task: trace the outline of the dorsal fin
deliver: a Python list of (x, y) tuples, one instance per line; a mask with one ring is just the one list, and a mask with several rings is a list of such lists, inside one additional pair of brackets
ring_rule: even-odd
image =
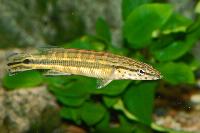
[(39, 53), (54, 53), (55, 51), (59, 52), (57, 51), (63, 51), (66, 49), (62, 48), (56, 46), (46, 45), (48, 46), (39, 47), (38, 49)]

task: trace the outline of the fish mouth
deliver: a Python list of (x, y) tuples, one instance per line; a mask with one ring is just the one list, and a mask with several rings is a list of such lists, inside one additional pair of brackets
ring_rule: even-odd
[(156, 70), (156, 72), (154, 74), (154, 80), (162, 79), (163, 77), (163, 76), (160, 72)]
[(159, 74), (156, 74), (155, 77), (156, 80), (164, 78), (163, 77), (163, 75)]

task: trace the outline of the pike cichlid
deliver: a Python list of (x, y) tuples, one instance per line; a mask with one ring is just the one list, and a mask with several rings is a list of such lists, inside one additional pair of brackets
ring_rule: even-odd
[(11, 75), (19, 72), (36, 69), (45, 70), (44, 75), (69, 75), (73, 74), (76, 75), (80, 75), (97, 78), (99, 82), (98, 83), (98, 88), (101, 88), (109, 84), (113, 80), (127, 79), (136, 80), (156, 80), (162, 78), (161, 74), (155, 69), (151, 66), (145, 63), (131, 59), (126, 57), (104, 52), (98, 52), (86, 50), (69, 49), (59, 48), (51, 48), (43, 50), (43, 52), (34, 54), (28, 53), (17, 54), (11, 55), (8, 59), (8, 70)]

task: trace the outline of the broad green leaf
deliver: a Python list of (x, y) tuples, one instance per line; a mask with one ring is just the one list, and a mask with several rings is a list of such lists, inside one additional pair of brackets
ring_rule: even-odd
[(81, 118), (86, 124), (90, 126), (96, 124), (103, 119), (104, 116), (106, 112), (105, 108), (100, 104), (96, 103), (88, 102), (84, 104), (83, 107), (79, 108), (81, 109)]
[(77, 107), (82, 105), (85, 101), (87, 97), (85, 96), (86, 97), (77, 98), (73, 98), (65, 96), (57, 95), (55, 95), (58, 101), (67, 106)]
[(65, 118), (65, 119), (74, 121), (78, 124), (82, 123), (81, 122), (80, 112), (79, 108), (75, 108), (63, 107), (60, 112), (61, 117)]
[(170, 5), (166, 4), (145, 4), (141, 6), (140, 6), (131, 12), (131, 14), (130, 14), (125, 22), (123, 29), (125, 38), (126, 38), (132, 48), (141, 48), (147, 45), (151, 40), (153, 31), (157, 30), (157, 29), (161, 28), (161, 26), (165, 24), (165, 23), (171, 15), (172, 11), (172, 9)]
[(190, 24), (192, 25), (188, 28), (187, 32), (188, 34), (187, 37), (187, 41), (188, 39), (191, 43), (195, 44), (198, 40), (199, 42), (200, 34), (200, 17), (197, 17), (195, 21), (194, 20), (193, 24)]
[(54, 85), (50, 85), (49, 88), (56, 96), (60, 95), (62, 96), (66, 96), (70, 98), (81, 98), (87, 96), (91, 93), (96, 90), (96, 81), (95, 79), (81, 76), (70, 76), (69, 75), (68, 80), (67, 80), (61, 84)]
[(103, 40), (107, 42), (111, 42), (111, 33), (108, 25), (105, 21), (104, 19), (100, 18), (99, 18), (96, 23), (96, 31), (97, 37), (98, 37)]
[(96, 124), (96, 128), (98, 129), (102, 129), (107, 128), (110, 126), (110, 115), (108, 111), (107, 111), (104, 116), (102, 120)]
[(43, 80), (43, 78), (39, 72), (35, 71), (24, 71), (26, 72), (17, 73), (17, 74), (12, 76), (6, 75), (3, 79), (3, 86), (8, 89), (10, 90), (18, 88), (22, 88), (33, 87), (41, 84)]
[(122, 0), (122, 15), (124, 20), (126, 20), (126, 19), (133, 10), (139, 6), (143, 4), (151, 2), (153, 0)]
[(103, 96), (103, 100), (105, 104), (108, 108), (112, 107), (118, 100), (120, 98), (116, 97)]
[(124, 95), (123, 99), (125, 106), (131, 114), (132, 113), (138, 120), (139, 121), (145, 124), (150, 125), (152, 116), (153, 104), (153, 102), (156, 84), (155, 82), (143, 82), (141, 83), (133, 86), (129, 88)]
[(183, 83), (188, 84), (186, 83), (190, 84), (194, 83), (195, 79), (194, 74), (190, 67), (187, 65), (183, 63), (175, 63), (169, 62), (171, 63), (161, 64), (158, 68), (162, 74), (164, 78), (162, 79), (168, 82), (169, 83), (174, 85)]
[(105, 87), (100, 89), (96, 89), (94, 93), (97, 94), (102, 94), (106, 95), (115, 96), (121, 94), (127, 87), (131, 81), (129, 80), (122, 80), (118, 81), (113, 81)]
[(173, 43), (165, 47), (158, 50), (154, 50), (153, 53), (156, 59), (160, 61), (169, 61), (177, 59), (181, 57), (182, 56), (191, 49), (191, 45), (193, 44), (191, 44), (186, 41), (176, 41), (178, 42), (173, 42)]
[(161, 31), (162, 33), (167, 34), (179, 32), (186, 32), (186, 31), (188, 27), (188, 26), (192, 24), (192, 20), (189, 19), (185, 17), (178, 14), (172, 14), (171, 16), (166, 23), (162, 26)]
[(190, 67), (192, 71), (196, 71), (196, 70), (200, 69), (200, 61), (195, 59), (192, 59), (189, 65), (189, 67)]

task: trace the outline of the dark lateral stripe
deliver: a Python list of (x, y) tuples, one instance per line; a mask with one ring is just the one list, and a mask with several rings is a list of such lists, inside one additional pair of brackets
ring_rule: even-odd
[[(138, 72), (138, 69), (134, 69), (128, 68), (124, 66), (113, 66), (118, 69), (123, 69), (135, 72)], [(153, 76), (153, 74), (145, 72), (146, 75)]]
[(138, 70), (125, 67), (126, 66), (113, 66), (117, 69), (122, 69), (129, 70), (135, 72), (139, 71)]
[(9, 66), (19, 64), (23, 62), (12, 62), (7, 64)]
[(81, 67), (94, 68), (101, 68), (110, 67), (114, 67), (111, 65), (107, 64), (103, 64), (96, 62), (79, 61), (73, 60), (54, 60), (48, 59), (50, 60), (45, 60), (41, 59), (43, 60), (33, 60), (31, 64), (36, 64), (41, 65), (39, 64), (46, 65), (52, 65), (67, 66)]

